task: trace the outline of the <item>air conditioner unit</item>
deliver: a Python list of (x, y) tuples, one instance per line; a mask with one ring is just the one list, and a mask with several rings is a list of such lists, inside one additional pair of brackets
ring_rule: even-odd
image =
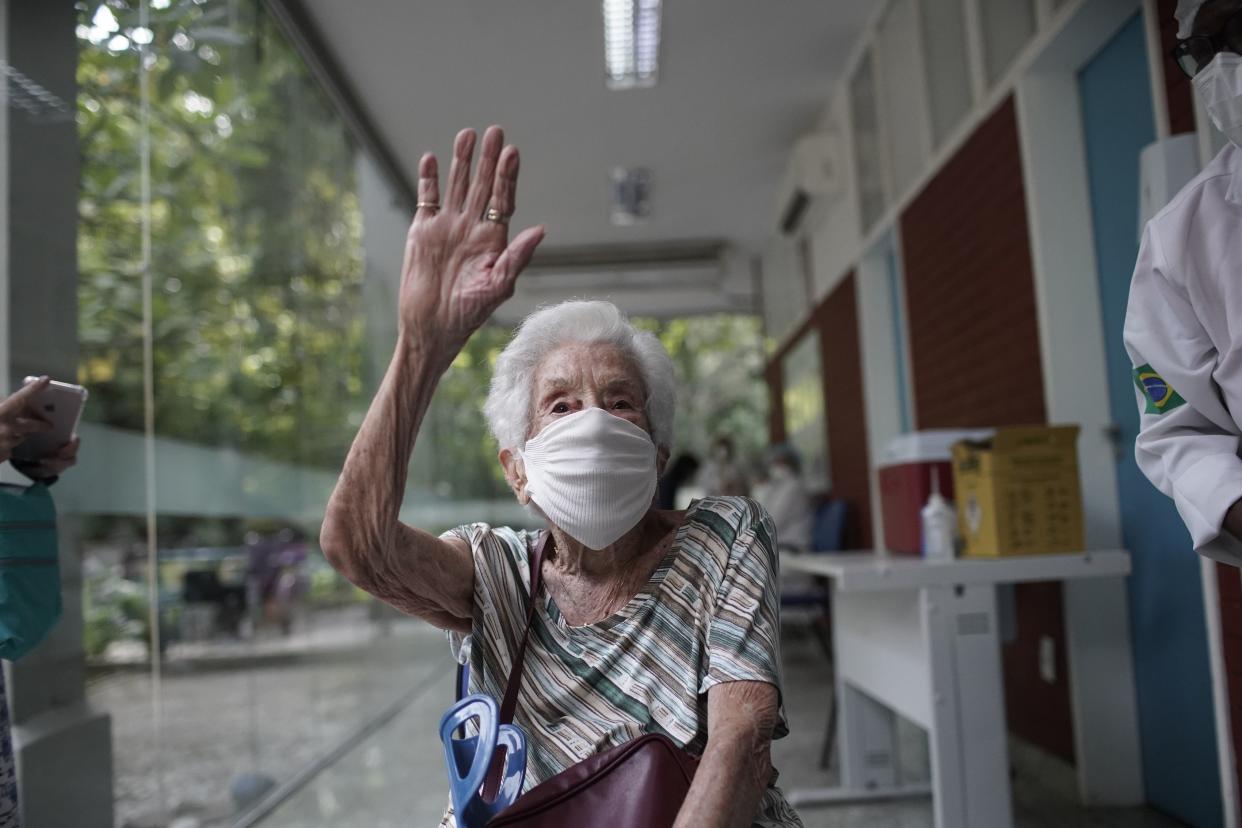
[(788, 168), (781, 187), (778, 205), (778, 226), (783, 234), (792, 235), (796, 232), (812, 199), (832, 200), (842, 192), (843, 171), (841, 162), (840, 142), (835, 133), (825, 131), (806, 134), (794, 144)]

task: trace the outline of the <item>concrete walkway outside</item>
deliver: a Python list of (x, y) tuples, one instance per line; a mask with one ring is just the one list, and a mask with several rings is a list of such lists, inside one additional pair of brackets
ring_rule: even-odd
[[(152, 681), (148, 671), (125, 670), (93, 681), (87, 690), (91, 704), (112, 714), (115, 770), (115, 807), (117, 828), (216, 828), (233, 824), (235, 809), (230, 789), (240, 774), (260, 774), (279, 784), (338, 746), (384, 709), (437, 672), (453, 672), (444, 633), (412, 619), (395, 621), (386, 635), (363, 614), (356, 618), (326, 617), (323, 625), (348, 629), (309, 630), (293, 638), (313, 638), (314, 648), (280, 644), (278, 653), (265, 646), (230, 645), (236, 652), (200, 653), (201, 658), (167, 662), (162, 680), (162, 725), (158, 750), (153, 720)], [(341, 646), (324, 646), (339, 638)], [(328, 824), (317, 819), (307, 825)]]

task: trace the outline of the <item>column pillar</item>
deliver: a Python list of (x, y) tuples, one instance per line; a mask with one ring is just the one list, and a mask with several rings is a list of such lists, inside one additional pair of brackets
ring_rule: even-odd
[[(0, 242), (0, 320), (7, 352), (0, 361), (1, 380), (6, 391), (27, 374), (47, 374), (66, 381), (77, 380), (77, 270), (76, 241), (79, 177), (76, 113), (77, 17), (72, 0), (0, 0), (0, 49), (8, 75), (0, 134), (3, 144), (0, 183), (7, 197), (0, 200)], [(108, 714), (91, 709), (85, 694), (80, 536), (77, 518), (61, 516), (60, 525), (60, 563), (64, 615), (47, 639), (17, 664), (5, 663), (24, 826), (43, 828), (110, 828), (113, 824), (111, 728)]]

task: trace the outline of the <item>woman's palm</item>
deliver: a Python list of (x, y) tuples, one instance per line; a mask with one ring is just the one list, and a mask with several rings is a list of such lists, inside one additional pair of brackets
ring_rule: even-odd
[(435, 157), (429, 154), (420, 160), (419, 208), (408, 234), (399, 297), (401, 325), (410, 333), (459, 350), (467, 340), (513, 292), (516, 280), (545, 234), (542, 226), (526, 230), (509, 243), (507, 221), (513, 210), (519, 159), (515, 146), (503, 146), (503, 132), (494, 126), (485, 133), (478, 169), (472, 182), (469, 175), (474, 144), (474, 132), (466, 130), (457, 135), (445, 201), (440, 205), (438, 173)]

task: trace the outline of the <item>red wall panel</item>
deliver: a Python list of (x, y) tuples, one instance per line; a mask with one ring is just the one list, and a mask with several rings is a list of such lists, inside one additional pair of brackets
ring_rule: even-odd
[(851, 507), (845, 537), (845, 548), (867, 549), (872, 547), (872, 527), (870, 473), (856, 298), (855, 276), (851, 272), (817, 309), (815, 316), (820, 337), (828, 436), (829, 466), (834, 496), (845, 500)]
[[(1015, 107), (1010, 97), (990, 115), (909, 206), (900, 219), (915, 413), (917, 428), (1000, 426), (1047, 422), (1031, 257)], [(1031, 584), (1016, 587), (1017, 638), (1004, 646), (1006, 708), (1011, 731), (1072, 762), (1073, 740), (1061, 584)], [(1056, 653), (1056, 680), (1049, 682), (1039, 673), (1040, 641), (1050, 637)]]
[(845, 535), (846, 548), (869, 548), (873, 543), (869, 456), (862, 381), (861, 344), (857, 313), (855, 278), (852, 271), (831, 294), (813, 309), (806, 319), (772, 356), (765, 367), (770, 402), (769, 433), (774, 444), (786, 438), (783, 405), (783, 359), (812, 332), (819, 336), (829, 470), (832, 481), (832, 495), (846, 501), (850, 506)]
[(1176, 35), (1178, 24), (1173, 16), (1178, 0), (1157, 0), (1157, 8), (1160, 36), (1161, 59), (1159, 63), (1163, 70), (1163, 83), (1170, 124), (1170, 134), (1176, 134), (1195, 131), (1193, 100), (1193, 91), (1190, 81), (1177, 66), (1169, 55), (1177, 40)]
[(1045, 412), (1031, 260), (1015, 112), (1011, 97), (984, 123), (911, 204), (901, 218), (910, 350), (917, 424), (919, 428), (1014, 425), (1044, 422)]
[(780, 363), (773, 360), (765, 366), (764, 373), (768, 391), (769, 405), (768, 420), (769, 440), (770, 444), (775, 445), (784, 442), (786, 438), (784, 406), (784, 383)]

